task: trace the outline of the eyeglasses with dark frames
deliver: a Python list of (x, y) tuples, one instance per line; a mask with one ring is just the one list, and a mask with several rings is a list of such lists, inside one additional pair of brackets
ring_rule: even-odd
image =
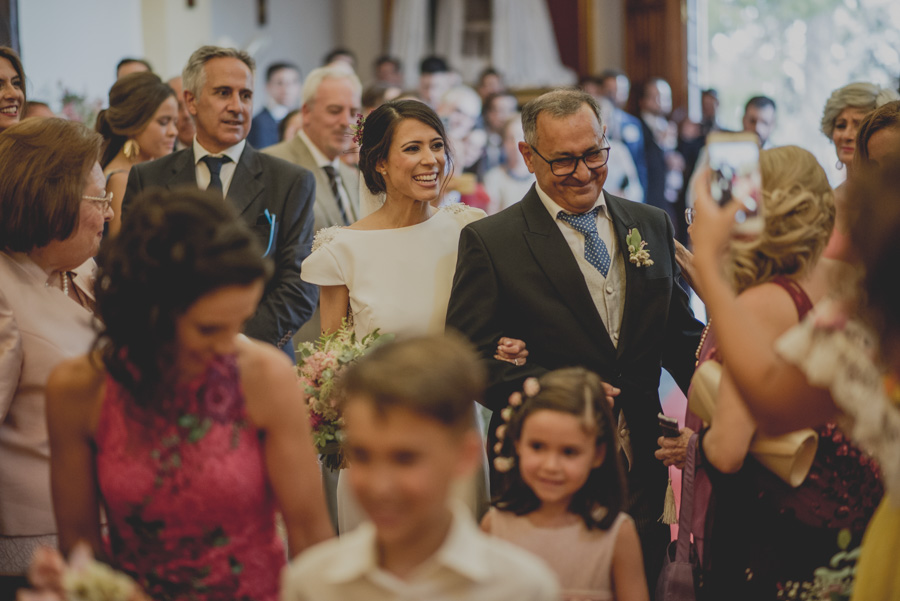
[(112, 208), (112, 204), (113, 196), (113, 192), (109, 191), (103, 196), (95, 196), (83, 195), (81, 199), (87, 200), (94, 203), (98, 205), (104, 213)]
[[(552, 173), (557, 176), (568, 176), (573, 174), (577, 170), (579, 162), (583, 162), (588, 169), (592, 171), (599, 169), (607, 164), (609, 157), (610, 148), (608, 145), (598, 149), (592, 150), (578, 157), (566, 157), (550, 160), (541, 155), (534, 146), (529, 144), (531, 148), (537, 155), (549, 165)], [(603, 136), (602, 141), (607, 144), (606, 136)]]

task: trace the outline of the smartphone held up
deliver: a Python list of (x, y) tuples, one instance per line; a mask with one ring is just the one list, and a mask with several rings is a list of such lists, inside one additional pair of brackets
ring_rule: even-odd
[(759, 139), (754, 133), (735, 133), (713, 132), (708, 135), (708, 148), (710, 171), (710, 188), (711, 196), (720, 206), (724, 206), (735, 200), (741, 203), (742, 207), (735, 215), (736, 224), (734, 230), (737, 235), (748, 236), (758, 235), (764, 229), (764, 221), (761, 212), (762, 184), (759, 163)]

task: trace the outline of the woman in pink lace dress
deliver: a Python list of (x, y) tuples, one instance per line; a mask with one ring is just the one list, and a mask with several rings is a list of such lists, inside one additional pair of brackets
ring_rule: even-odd
[[(53, 455), (51, 478), (61, 551), (65, 553), (82, 538), (116, 567), (132, 575), (151, 597), (162, 599), (277, 599), (280, 570), (287, 559), (275, 526), (276, 508), (283, 514), (291, 555), (332, 535), (301, 393), (291, 366), (280, 351), (242, 336), (242, 324), (253, 315), (270, 269), (254, 239), (223, 202), (200, 191), (157, 192), (140, 199), (118, 237), (101, 252), (96, 305), (104, 323), (92, 354), (61, 364), (48, 383), (49, 428)], [(108, 522), (109, 537), (101, 536), (100, 507)]]

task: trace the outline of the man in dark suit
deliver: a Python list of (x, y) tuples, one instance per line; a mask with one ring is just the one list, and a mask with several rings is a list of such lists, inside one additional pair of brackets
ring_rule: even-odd
[(672, 109), (672, 95), (670, 85), (662, 78), (652, 78), (641, 85), (638, 103), (642, 125), (647, 173), (647, 184), (645, 188), (645, 203), (663, 209), (669, 216), (674, 225), (676, 234), (682, 242), (686, 242), (686, 232), (687, 226), (684, 220), (684, 202), (679, 202), (679, 193), (683, 184), (684, 159), (676, 150), (678, 138), (677, 128), (673, 122), (669, 121), (668, 116)]
[(135, 165), (130, 171), (122, 213), (127, 219), (127, 208), (141, 190), (155, 186), (171, 189), (185, 184), (223, 192), (245, 221), (259, 236), (267, 256), (272, 258), (275, 268), (256, 313), (246, 325), (245, 333), (249, 336), (274, 344), (293, 357), (292, 336), (310, 318), (317, 303), (318, 291), (316, 286), (302, 282), (300, 275), (301, 262), (310, 252), (313, 235), (315, 182), (312, 174), (302, 168), (258, 152), (246, 143), (252, 109), (254, 61), (247, 53), (235, 49), (204, 46), (192, 55), (183, 73), (185, 103), (196, 124), (196, 136), (192, 146), (157, 160)]
[[(686, 294), (674, 283), (680, 272), (675, 260), (672, 224), (661, 210), (608, 195), (602, 189), (607, 173), (608, 149), (602, 147), (604, 128), (596, 100), (582, 91), (558, 90), (538, 97), (523, 108), (524, 141), (518, 147), (538, 182), (518, 204), (466, 227), (461, 234), (458, 259), (446, 324), (464, 333), (480, 350), (490, 371), (486, 403), (496, 416), (525, 378), (566, 366), (585, 366), (621, 390), (615, 400), (615, 413), (627, 463), (630, 506), (641, 539), (648, 579), (654, 585), (669, 536), (668, 528), (656, 521), (662, 515), (668, 470), (654, 456), (660, 434), (656, 416), (661, 410), (658, 390), (661, 366), (665, 366), (684, 390), (694, 370), (694, 355), (702, 328), (689, 309)], [(531, 353), (525, 366), (492, 359), (497, 340), (504, 336), (525, 340)], [(631, 262), (626, 236), (631, 229), (638, 230), (652, 261)]]
[(281, 62), (270, 65), (266, 72), (266, 89), (267, 97), (266, 104), (258, 114), (252, 119), (252, 125), (247, 140), (255, 149), (262, 149), (280, 142), (279, 125), (289, 112), (297, 107), (302, 87), (300, 71), (296, 66), (290, 63)]

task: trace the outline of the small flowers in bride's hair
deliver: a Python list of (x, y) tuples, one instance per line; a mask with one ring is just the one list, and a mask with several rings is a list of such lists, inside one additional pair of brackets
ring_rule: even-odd
[(540, 385), (537, 378), (531, 377), (525, 380), (523, 384), (523, 391), (527, 397), (532, 397), (537, 395), (540, 391)]
[(496, 435), (499, 440), (504, 440), (507, 429), (507, 425), (506, 424), (502, 424), (497, 427), (496, 431)]
[(637, 228), (633, 228), (628, 231), (626, 239), (629, 255), (629, 261), (639, 267), (644, 266), (652, 266), (654, 263), (650, 256), (649, 251), (645, 250), (648, 245), (642, 238)]
[(494, 467), (498, 472), (505, 473), (510, 471), (514, 465), (515, 461), (512, 457), (499, 456), (494, 458), (493, 463)]
[(364, 126), (365, 118), (363, 114), (359, 113), (357, 116), (356, 124), (351, 127), (353, 134), (352, 140), (354, 144), (361, 145), (362, 141)]
[(514, 392), (509, 398), (509, 405), (512, 407), (517, 407), (521, 406), (522, 402), (522, 397), (520, 392)]

